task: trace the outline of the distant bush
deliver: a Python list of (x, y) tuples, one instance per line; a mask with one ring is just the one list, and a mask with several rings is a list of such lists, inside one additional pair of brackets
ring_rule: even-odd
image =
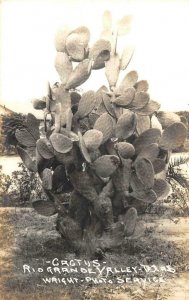
[(7, 195), (9, 189), (11, 185), (11, 177), (8, 175), (4, 174), (2, 170), (2, 166), (0, 166), (0, 203), (2, 203), (3, 197), (3, 196)]
[(42, 199), (40, 198), (45, 198), (43, 191), (39, 182), (39, 180), (35, 173), (34, 173), (30, 171), (25, 167), (23, 163), (19, 163), (19, 168), (18, 170), (13, 172), (11, 176), (4, 174), (2, 170), (2, 167), (0, 165), (0, 180), (1, 184), (0, 189), (0, 206), (30, 206), (32, 201), (33, 200)]
[(14, 146), (18, 143), (17, 142), (15, 137), (15, 133), (16, 129), (21, 129), (25, 127), (24, 123), (25, 119), (25, 117), (23, 114), (19, 113), (14, 113), (14, 114), (10, 116), (2, 115), (1, 118), (2, 122), (1, 137), (2, 137), (0, 142), (1, 144), (1, 148), (3, 153), (9, 154), (16, 153), (16, 150)]

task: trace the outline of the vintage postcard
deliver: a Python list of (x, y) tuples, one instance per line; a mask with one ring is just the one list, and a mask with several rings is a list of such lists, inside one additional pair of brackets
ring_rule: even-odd
[(23, 299), (50, 300), (189, 300), (189, 110), (189, 92), (188, 85), (189, 63), (188, 55), (189, 1), (179, 0), (93, 0), (0, 0), (0, 7), (0, 131), (0, 299), (19, 300)]

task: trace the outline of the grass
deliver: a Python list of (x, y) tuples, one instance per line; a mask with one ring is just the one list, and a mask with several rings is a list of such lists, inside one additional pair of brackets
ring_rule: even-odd
[[(119, 299), (134, 299), (138, 296), (133, 292), (137, 289), (134, 284), (110, 285), (102, 286), (88, 285), (70, 286), (66, 288), (65, 286), (52, 284), (46, 285), (41, 281), (41, 273), (23, 274), (23, 264), (29, 264), (35, 269), (41, 265), (47, 260), (50, 260), (56, 257), (60, 259), (70, 259), (77, 258), (76, 254), (71, 253), (69, 247), (61, 238), (55, 229), (55, 222), (56, 216), (48, 218), (39, 215), (29, 208), (22, 209), (18, 208), (0, 208), (1, 220), (1, 245), (3, 245), (0, 257), (1, 277), (1, 299), (25, 299), (54, 299), (69, 300), (90, 299), (88, 300)], [(146, 223), (146, 228), (143, 234), (139, 239), (126, 241), (123, 245), (112, 252), (110, 251), (106, 253), (105, 260), (108, 266), (114, 267), (129, 266), (136, 266), (140, 264), (149, 264), (164, 265), (171, 264), (177, 267), (181, 272), (184, 268), (186, 256), (180, 247), (173, 241), (162, 239), (156, 229), (156, 223), (160, 218), (156, 215), (147, 215), (143, 217)], [(145, 299), (155, 299), (156, 292), (160, 290), (157, 284), (150, 284), (144, 294), (151, 298), (143, 298)], [(166, 288), (161, 285), (161, 293)], [(138, 286), (139, 290), (143, 291), (142, 287)], [(162, 219), (163, 222), (167, 220)]]
[[(0, 210), (1, 223), (0, 230), (0, 244), (3, 246), (0, 252), (0, 286), (1, 290), (0, 299), (5, 300), (20, 299), (18, 300), (33, 299), (61, 299), (66, 300), (70, 299), (67, 294), (67, 293), (54, 290), (36, 290), (37, 282), (36, 278), (27, 278), (27, 276), (23, 276), (22, 265), (28, 261), (32, 264), (33, 262), (37, 262), (36, 257), (40, 258), (45, 255), (43, 242), (50, 237), (46, 234), (45, 238), (36, 239), (36, 235), (27, 235), (28, 226), (34, 228), (39, 227), (44, 227), (48, 222), (39, 218), (37, 223), (37, 216), (32, 224), (33, 216), (30, 210), (26, 209), (2, 208)], [(50, 224), (47, 228), (47, 230), (51, 228)], [(24, 229), (26, 233), (23, 233)]]

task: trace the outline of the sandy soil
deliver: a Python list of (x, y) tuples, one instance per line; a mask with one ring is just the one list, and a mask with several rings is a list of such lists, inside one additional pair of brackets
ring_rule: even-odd
[(71, 259), (78, 258), (76, 255), (70, 252), (68, 247), (61, 238), (55, 229), (55, 222), (56, 216), (48, 218), (39, 215), (29, 208), (22, 209), (18, 208), (0, 208), (0, 299), (4, 300), (21, 299), (48, 299), (62, 299), (81, 300), (79, 299), (100, 300), (125, 300), (130, 299), (139, 300), (143, 299), (154, 300), (189, 300), (189, 218), (179, 217), (168, 217), (167, 215), (147, 214), (142, 216), (145, 231), (138, 239), (126, 241), (122, 247), (106, 254), (104, 259), (108, 265), (112, 267), (129, 266), (136, 266), (140, 264), (162, 266), (169, 265), (175, 268), (177, 272), (165, 274), (166, 282), (161, 284), (157, 283), (107, 284), (103, 285), (87, 284), (65, 286), (54, 284), (45, 285), (41, 279), (42, 275), (38, 273), (26, 274), (23, 273), (23, 265), (28, 264), (36, 268), (47, 260), (51, 260), (56, 257), (60, 259)]

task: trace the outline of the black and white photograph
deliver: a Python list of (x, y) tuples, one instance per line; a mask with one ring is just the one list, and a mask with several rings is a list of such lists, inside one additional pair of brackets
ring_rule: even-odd
[(4, 0), (0, 0), (0, 205), (0, 300), (189, 300), (189, 87), (189, 0), (183, 0)]

